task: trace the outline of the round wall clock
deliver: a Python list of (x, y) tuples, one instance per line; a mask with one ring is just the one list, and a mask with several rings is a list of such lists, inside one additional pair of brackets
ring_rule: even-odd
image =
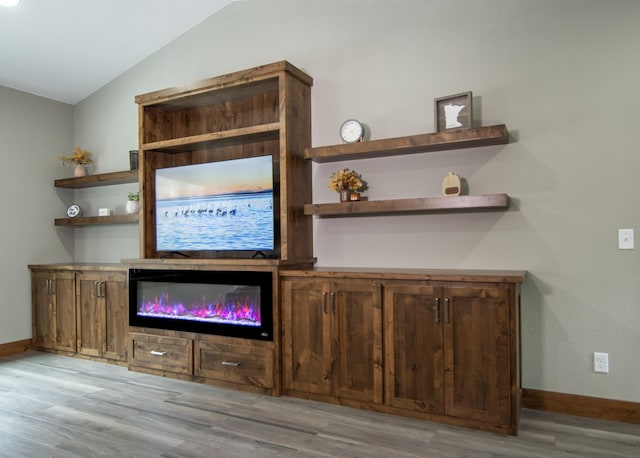
[(349, 119), (344, 121), (340, 128), (340, 136), (342, 140), (346, 143), (353, 143), (358, 142), (363, 140), (364, 134), (364, 126), (358, 121), (354, 119)]
[(67, 216), (71, 218), (74, 218), (82, 215), (82, 210), (80, 206), (76, 204), (71, 204), (67, 209)]

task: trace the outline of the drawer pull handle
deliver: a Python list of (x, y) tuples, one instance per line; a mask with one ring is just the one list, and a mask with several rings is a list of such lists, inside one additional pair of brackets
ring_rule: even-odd
[(156, 356), (166, 356), (168, 352), (164, 351), (151, 350), (150, 353), (151, 355)]
[(225, 361), (223, 360), (221, 364), (224, 366), (240, 367), (240, 363), (239, 362)]

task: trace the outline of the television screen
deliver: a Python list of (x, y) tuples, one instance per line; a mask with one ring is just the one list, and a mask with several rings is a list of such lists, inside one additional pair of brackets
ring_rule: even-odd
[(273, 172), (272, 155), (157, 169), (155, 173), (156, 207), (156, 251), (178, 252), (193, 251), (247, 251), (260, 252), (275, 250)]

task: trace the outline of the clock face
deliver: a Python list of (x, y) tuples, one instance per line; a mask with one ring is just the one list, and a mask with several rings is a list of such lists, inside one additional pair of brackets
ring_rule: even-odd
[(67, 216), (71, 218), (78, 217), (81, 213), (81, 208), (76, 204), (71, 204), (67, 209)]
[(345, 121), (342, 125), (340, 129), (340, 134), (341, 138), (344, 142), (351, 143), (361, 141), (364, 135), (364, 128), (362, 124), (358, 121), (354, 119), (350, 119)]

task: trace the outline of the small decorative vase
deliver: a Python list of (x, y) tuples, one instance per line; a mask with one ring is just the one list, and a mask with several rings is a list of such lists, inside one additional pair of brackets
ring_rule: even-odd
[(80, 164), (79, 164), (75, 166), (74, 171), (74, 177), (82, 177), (87, 175), (86, 169), (84, 165)]
[(348, 190), (341, 190), (343, 191), (339, 191), (340, 198), (340, 202), (348, 202), (350, 197), (350, 193), (352, 193)]
[(354, 191), (349, 194), (349, 201), (360, 201), (361, 196), (359, 192)]
[(133, 214), (138, 213), (139, 209), (139, 201), (128, 201), (127, 200), (125, 209), (127, 214)]

